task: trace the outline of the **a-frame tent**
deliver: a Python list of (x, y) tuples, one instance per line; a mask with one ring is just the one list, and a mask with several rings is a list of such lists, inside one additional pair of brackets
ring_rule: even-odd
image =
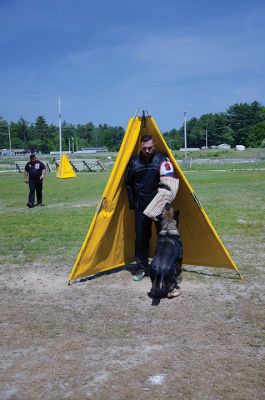
[(56, 177), (61, 179), (74, 178), (76, 177), (76, 174), (66, 154), (64, 153), (63, 153), (60, 160), (59, 166), (57, 172)]
[[(134, 211), (129, 209), (125, 181), (126, 168), (130, 159), (133, 154), (138, 154), (140, 150), (140, 138), (147, 133), (154, 137), (157, 150), (168, 155), (172, 162), (176, 173), (180, 181), (179, 190), (173, 204), (174, 208), (180, 210), (180, 230), (183, 243), (183, 264), (235, 269), (239, 273), (236, 266), (213, 226), (194, 192), (173, 156), (155, 122), (151, 116), (143, 118), (136, 115), (134, 119), (130, 119), (122, 144), (108, 182), (101, 198), (87, 234), (79, 253), (69, 278), (69, 282), (74, 280), (119, 267), (135, 261), (134, 250), (135, 239), (134, 226)], [(155, 248), (156, 236), (155, 229), (153, 229), (152, 242), (150, 248), (150, 256), (152, 256)]]

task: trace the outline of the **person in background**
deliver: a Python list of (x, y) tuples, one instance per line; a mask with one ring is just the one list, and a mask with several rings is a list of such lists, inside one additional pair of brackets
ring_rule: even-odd
[(37, 202), (36, 206), (42, 206), (42, 197), (43, 181), (45, 176), (46, 170), (45, 165), (41, 161), (37, 160), (35, 154), (30, 154), (30, 160), (25, 166), (24, 177), (25, 183), (29, 185), (29, 193), (27, 205), (29, 208), (33, 208), (35, 204), (35, 191), (36, 193)]

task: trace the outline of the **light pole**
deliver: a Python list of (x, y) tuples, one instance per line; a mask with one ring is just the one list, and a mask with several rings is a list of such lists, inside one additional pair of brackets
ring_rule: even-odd
[(184, 140), (185, 156), (185, 160), (187, 156), (187, 139), (186, 124), (186, 111), (184, 111)]
[(61, 122), (61, 105), (60, 96), (59, 99), (59, 148), (60, 158), (61, 160), (62, 146), (62, 137)]
[(10, 129), (10, 125), (8, 122), (8, 130), (9, 138), (9, 142), (10, 156), (11, 154), (11, 134)]
[(205, 132), (206, 136), (206, 150), (208, 147), (208, 137), (207, 128)]

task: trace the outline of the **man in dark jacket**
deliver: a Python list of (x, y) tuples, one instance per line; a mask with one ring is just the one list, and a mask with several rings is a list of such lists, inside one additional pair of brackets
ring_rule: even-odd
[(30, 161), (26, 164), (24, 173), (24, 177), (25, 183), (29, 185), (29, 194), (27, 206), (30, 208), (34, 208), (35, 194), (35, 190), (36, 192), (37, 202), (37, 206), (42, 206), (42, 194), (43, 180), (45, 176), (46, 169), (44, 164), (41, 161), (37, 160), (35, 154), (30, 154)]
[(135, 230), (136, 234), (135, 247), (135, 254), (137, 266), (137, 271), (133, 279), (137, 281), (141, 280), (148, 272), (148, 261), (149, 245), (151, 237), (152, 220), (142, 213), (156, 195), (158, 190), (158, 186), (160, 181), (160, 166), (167, 156), (161, 153), (155, 151), (155, 143), (153, 137), (150, 135), (144, 135), (141, 140), (141, 153), (132, 157), (128, 166), (126, 180), (126, 186), (130, 209), (135, 209)]

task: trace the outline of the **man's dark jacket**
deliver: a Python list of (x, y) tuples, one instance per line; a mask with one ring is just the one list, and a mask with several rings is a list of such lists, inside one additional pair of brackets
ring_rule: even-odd
[(126, 180), (126, 187), (128, 195), (130, 209), (137, 209), (142, 212), (152, 200), (157, 193), (160, 179), (160, 165), (166, 157), (163, 153), (155, 152), (146, 163), (145, 157), (141, 153), (132, 157), (128, 165)]

